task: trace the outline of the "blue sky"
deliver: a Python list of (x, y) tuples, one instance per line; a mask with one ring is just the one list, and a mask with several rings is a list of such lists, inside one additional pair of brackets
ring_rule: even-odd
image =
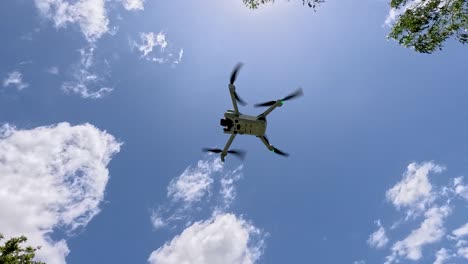
[[(42, 245), (37, 258), (53, 263), (237, 263), (465, 263), (468, 259), (468, 219), (466, 213), (468, 198), (468, 149), (467, 100), (466, 47), (452, 40), (445, 42), (443, 50), (430, 55), (417, 53), (385, 38), (390, 29), (385, 23), (389, 10), (388, 2), (378, 0), (326, 2), (314, 12), (297, 1), (281, 1), (250, 11), (240, 1), (155, 1), (51, 0), (19, 1), (7, 0), (0, 3), (0, 30), (2, 37), (0, 52), (0, 232), (8, 236), (26, 234), (33, 245)], [(200, 152), (203, 147), (223, 147), (227, 139), (218, 123), (225, 110), (232, 108), (228, 90), (229, 75), (237, 62), (245, 63), (236, 80), (237, 93), (250, 104), (240, 110), (247, 114), (258, 114), (261, 110), (251, 107), (255, 103), (281, 98), (302, 86), (304, 97), (287, 103), (269, 116), (267, 133), (272, 144), (290, 154), (289, 158), (273, 155), (256, 137), (237, 137), (232, 147), (248, 151), (243, 163), (229, 155), (223, 165), (218, 157)]]

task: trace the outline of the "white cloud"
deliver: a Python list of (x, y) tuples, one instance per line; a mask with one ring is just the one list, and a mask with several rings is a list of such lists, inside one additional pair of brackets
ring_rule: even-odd
[(73, 80), (71, 81), (64, 82), (61, 87), (65, 92), (70, 93), (77, 94), (84, 98), (98, 99), (103, 97), (107, 95), (114, 90), (113, 88), (100, 84), (106, 80), (102, 75), (108, 75), (108, 72), (106, 72), (108, 65), (106, 64), (99, 67), (99, 71), (103, 73), (97, 73), (98, 68), (94, 64), (94, 47), (90, 47), (89, 49), (80, 49), (80, 62), (73, 66), (72, 75)]
[(45, 17), (52, 20), (57, 28), (65, 28), (69, 23), (74, 24), (74, 23), (78, 24), (82, 32), (89, 42), (93, 42), (100, 38), (104, 34), (110, 30), (108, 26), (109, 22), (105, 6), (105, 0), (79, 0), (75, 1), (55, 0), (35, 0), (36, 7), (38, 8), (40, 13)]
[(37, 259), (45, 261), (50, 264), (63, 264), (69, 251), (66, 241), (62, 239), (55, 241), (50, 235), (57, 229), (63, 230), (68, 233), (85, 226), (99, 211), (99, 205), (103, 198), (105, 188), (109, 178), (107, 166), (111, 159), (112, 155), (119, 151), (120, 145), (113, 136), (89, 124), (73, 126), (67, 123), (61, 123), (53, 126), (39, 127), (28, 130), (19, 130), (9, 125), (3, 125), (0, 129), (0, 221), (1, 231), (6, 237), (24, 235), (28, 236), (28, 244), (42, 247), (36, 254)]
[(375, 232), (370, 235), (368, 240), (367, 241), (367, 242), (371, 247), (380, 248), (384, 247), (388, 242), (389, 241), (386, 235), (384, 227), (381, 225), (380, 220), (377, 220), (376, 223), (378, 227), (378, 228)]
[(364, 260), (360, 260), (358, 261), (354, 261), (353, 264), (365, 264), (365, 261)]
[(196, 222), (184, 230), (181, 234), (177, 236), (160, 248), (152, 252), (148, 260), (152, 264), (197, 264), (201, 263), (206, 264), (253, 264), (261, 257), (263, 248), (263, 238), (260, 230), (241, 218), (239, 218), (232, 214), (219, 214), (206, 221)]
[(454, 179), (454, 192), (461, 197), (462, 197), (468, 201), (468, 186), (463, 184), (463, 177), (459, 177)]
[(22, 74), (18, 71), (14, 71), (10, 73), (9, 72), (8, 76), (4, 79), (3, 84), (4, 87), (13, 86), (15, 86), (18, 90), (22, 90), (27, 87), (29, 86), (29, 84), (24, 82), (22, 78)]
[(151, 222), (154, 228), (155, 229), (159, 229), (164, 227), (168, 225), (167, 224), (165, 220), (161, 217), (159, 216), (157, 212), (152, 212), (151, 217)]
[(149, 53), (153, 52), (153, 48), (159, 46), (161, 50), (165, 50), (164, 49), (167, 45), (166, 37), (164, 33), (160, 31), (157, 35), (153, 32), (148, 32), (150, 33), (140, 33), (141, 45), (134, 43), (138, 49), (142, 54), (142, 57), (147, 57)]
[(468, 259), (468, 247), (461, 247), (463, 248), (459, 248), (457, 252), (458, 255), (466, 259)]
[(421, 248), (425, 245), (434, 243), (440, 240), (445, 235), (444, 219), (450, 214), (451, 210), (449, 206), (445, 205), (440, 207), (435, 207), (428, 209), (425, 213), (425, 219), (421, 224), (419, 228), (412, 231), (404, 240), (398, 241), (392, 246), (392, 253), (387, 259), (386, 264), (393, 263), (400, 257), (404, 257), (413, 260), (419, 260), (422, 256)]
[(178, 58), (172, 62), (175, 64), (179, 64), (182, 60), (184, 50), (182, 49), (181, 48), (178, 54)]
[(465, 224), (459, 228), (453, 231), (452, 234), (458, 237), (462, 237), (468, 235), (468, 223)]
[(58, 67), (54, 66), (53, 66), (49, 68), (48, 67), (47, 72), (54, 75), (58, 75), (59, 71)]
[(450, 259), (451, 256), (448, 253), (447, 249), (443, 248), (441, 248), (436, 254), (436, 258), (433, 264), (442, 264), (446, 263), (447, 260)]
[(240, 166), (239, 168), (235, 170), (231, 173), (227, 173), (224, 177), (222, 177), (220, 181), (221, 185), (220, 193), (222, 200), (224, 208), (228, 208), (234, 200), (236, 198), (237, 192), (236, 194), (235, 182), (236, 182), (241, 179), (241, 176), (240, 171), (244, 167)]
[(143, 10), (144, 8), (144, 0), (123, 0), (123, 4), (126, 10)]
[(218, 157), (198, 161), (197, 165), (187, 167), (180, 175), (172, 179), (167, 188), (167, 195), (170, 199), (168, 202), (161, 204), (156, 208), (151, 210), (151, 219), (154, 229), (167, 228), (173, 229), (181, 225), (185, 226), (192, 221), (197, 218), (197, 214), (201, 211), (204, 206), (209, 206), (214, 214), (227, 212), (236, 197), (236, 182), (242, 178), (242, 165), (233, 170), (224, 170), (223, 164)]
[(223, 167), (222, 163), (219, 159), (215, 159), (211, 162), (205, 161), (199, 161), (196, 168), (189, 167), (178, 177), (172, 180), (169, 185), (167, 191), (169, 192), (166, 194), (174, 200), (181, 200), (187, 203), (197, 202), (206, 195), (209, 191), (213, 182), (213, 179), (211, 175), (214, 172), (220, 171)]
[(393, 203), (395, 207), (399, 209), (403, 207), (408, 209), (407, 214), (409, 216), (422, 212), (427, 208), (425, 207), (435, 199), (435, 194), (432, 193), (432, 186), (428, 178), (429, 172), (438, 173), (444, 170), (444, 168), (431, 162), (427, 162), (421, 164), (413, 163), (409, 164), (406, 171), (403, 176), (403, 179), (385, 193), (387, 198)]
[[(181, 63), (184, 52), (183, 48), (177, 49), (171, 46), (168, 42), (166, 38), (166, 34), (164, 32), (160, 32), (157, 34), (153, 32), (146, 33), (140, 33), (140, 43), (129, 39), (129, 43), (132, 50), (137, 49), (141, 54), (140, 58), (161, 64), (168, 63), (172, 63), (173, 67), (177, 64)], [(157, 49), (155, 48), (160, 47)], [(176, 53), (176, 55), (173, 54)]]

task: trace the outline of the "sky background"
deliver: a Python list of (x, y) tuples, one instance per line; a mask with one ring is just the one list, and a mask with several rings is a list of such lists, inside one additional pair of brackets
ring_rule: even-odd
[[(327, 1), (314, 11), (301, 5), (301, 1), (280, 1), (251, 11), (240, 1), (160, 1), (46, 0), (24, 1), (8, 0), (0, 2), (0, 125), (0, 231), (7, 236), (26, 234), (34, 244), (44, 246), (39, 257), (51, 263), (183, 263), (268, 263), (468, 263), (467, 223), (468, 187), (462, 177), (468, 173), (468, 120), (467, 48), (453, 40), (446, 41), (443, 50), (430, 55), (417, 53), (385, 38), (391, 28), (385, 22), (390, 6), (383, 0)], [(301, 86), (305, 96), (287, 103), (269, 115), (267, 134), (272, 145), (291, 154), (289, 158), (273, 155), (256, 137), (238, 136), (231, 147), (248, 151), (243, 162), (229, 155), (222, 166), (217, 156), (201, 153), (203, 147), (223, 147), (228, 137), (218, 124), (225, 111), (232, 108), (228, 87), (230, 73), (237, 62), (245, 63), (236, 80), (237, 93), (250, 104), (240, 109), (242, 113), (256, 115), (263, 110), (251, 107), (256, 103), (281, 98)]]

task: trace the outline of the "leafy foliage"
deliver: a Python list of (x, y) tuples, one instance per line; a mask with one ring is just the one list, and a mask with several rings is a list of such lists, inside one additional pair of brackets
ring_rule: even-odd
[[(0, 263), (3, 264), (46, 264), (43, 262), (33, 261), (34, 256), (36, 250), (40, 249), (40, 247), (34, 248), (30, 246), (26, 247), (27, 248), (22, 248), (20, 244), (28, 240), (25, 236), (21, 236), (16, 238), (11, 238), (10, 240), (6, 241), (4, 245), (0, 245)], [(4, 238), (2, 234), (0, 234), (0, 241)]]
[[(252, 9), (257, 9), (260, 5), (268, 3), (272, 3), (275, 1), (273, 0), (242, 0), (246, 6)], [(326, 1), (324, 0), (302, 0), (303, 4), (303, 5), (307, 5), (309, 7), (314, 9), (314, 11), (316, 7), (322, 3)]]
[(419, 1), (397, 0), (392, 0), (390, 6), (395, 9), (407, 9), (399, 17), (392, 29), (388, 37), (396, 40), (402, 45), (408, 47), (412, 47), (417, 51), (423, 53), (431, 53), (437, 49), (441, 50), (443, 42), (453, 35), (463, 44), (468, 43), (468, 0), (423, 0)]
[[(389, 34), (388, 37), (397, 41), (402, 45), (406, 47), (412, 47), (417, 51), (423, 53), (430, 53), (442, 49), (444, 41), (453, 36), (460, 42), (464, 44), (468, 42), (468, 0), (391, 0), (390, 5), (395, 11), (403, 11), (398, 17)], [(274, 2), (274, 0), (242, 0), (246, 6), (252, 9), (257, 9), (260, 5)], [(326, 0), (302, 0), (303, 4), (308, 6), (314, 9)]]

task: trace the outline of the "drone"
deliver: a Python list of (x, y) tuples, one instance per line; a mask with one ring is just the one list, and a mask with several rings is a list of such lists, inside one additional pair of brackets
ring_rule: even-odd
[(253, 105), (256, 107), (269, 107), (268, 109), (259, 115), (255, 116), (245, 115), (239, 112), (237, 103), (245, 106), (247, 103), (238, 96), (235, 85), (234, 84), (238, 73), (243, 64), (242, 63), (238, 63), (233, 70), (230, 77), (229, 90), (234, 110), (227, 110), (224, 114), (224, 118), (220, 120), (220, 125), (224, 127), (223, 132), (230, 135), (224, 149), (210, 148), (204, 148), (203, 151), (206, 152), (221, 153), (221, 161), (224, 161), (225, 156), (229, 153), (234, 155), (242, 159), (245, 157), (245, 151), (239, 150), (229, 149), (233, 141), (237, 135), (250, 135), (255, 136), (260, 139), (269, 150), (279, 155), (288, 157), (289, 155), (270, 144), (265, 134), (267, 126), (267, 122), (266, 117), (275, 109), (282, 106), (285, 101), (293, 99), (303, 95), (303, 92), (301, 88), (298, 89), (284, 98), (274, 101), (270, 101)]

